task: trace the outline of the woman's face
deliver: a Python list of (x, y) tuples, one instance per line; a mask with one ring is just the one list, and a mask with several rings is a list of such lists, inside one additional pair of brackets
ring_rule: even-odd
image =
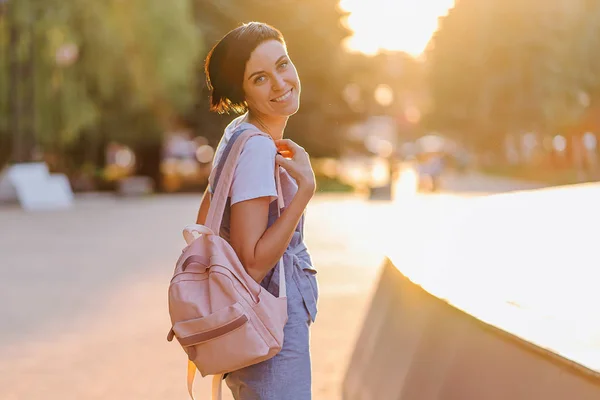
[(291, 61), (283, 44), (276, 40), (269, 40), (261, 44), (252, 52), (245, 69), (243, 86), (246, 102), (250, 110), (260, 115), (275, 116), (290, 116), (297, 112), (299, 107), (300, 87), (300, 81), (295, 66)]

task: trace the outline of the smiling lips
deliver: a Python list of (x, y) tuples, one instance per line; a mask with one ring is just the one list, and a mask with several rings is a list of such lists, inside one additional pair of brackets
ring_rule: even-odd
[(273, 102), (283, 102), (287, 100), (291, 97), (293, 90), (293, 88), (291, 89), (283, 95), (281, 96), (271, 100)]

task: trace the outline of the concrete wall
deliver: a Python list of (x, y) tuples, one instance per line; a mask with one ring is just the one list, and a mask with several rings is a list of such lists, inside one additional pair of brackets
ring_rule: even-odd
[(535, 399), (600, 400), (600, 374), (592, 371), (482, 322), (431, 295), (404, 277), (391, 262), (387, 261), (383, 268), (379, 283), (368, 312), (343, 384), (343, 400), (531, 400)]

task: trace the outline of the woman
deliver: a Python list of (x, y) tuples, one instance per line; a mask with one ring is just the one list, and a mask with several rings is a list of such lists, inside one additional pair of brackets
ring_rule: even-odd
[[(289, 117), (298, 111), (301, 87), (297, 71), (289, 56), (281, 33), (269, 25), (253, 22), (238, 27), (223, 37), (210, 52), (205, 63), (208, 86), (211, 91), (211, 110), (220, 113), (234, 112), (243, 114), (228, 125), (217, 149), (213, 166), (217, 166), (229, 139), (239, 129), (259, 130), (271, 136), (254, 136), (245, 144), (236, 167), (228, 206), (223, 219), (220, 235), (229, 241), (249, 275), (274, 295), (278, 294), (279, 267), (274, 267), (282, 256), (285, 264), (288, 305), (288, 321), (284, 329), (284, 344), (282, 349), (273, 359), (227, 374), (226, 382), (237, 400), (311, 400), (311, 366), (309, 348), (309, 327), (315, 320), (318, 291), (314, 268), (303, 238), (304, 210), (315, 192), (315, 179), (307, 152), (291, 140), (282, 138)], [(277, 164), (285, 206), (278, 217), (276, 184), (274, 171)], [(202, 200), (197, 222), (203, 225), (210, 203), (210, 185)]]

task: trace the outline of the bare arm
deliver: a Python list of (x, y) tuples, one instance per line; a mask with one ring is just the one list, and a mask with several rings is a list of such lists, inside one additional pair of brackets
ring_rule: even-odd
[(267, 229), (270, 198), (263, 197), (237, 203), (231, 207), (231, 244), (249, 275), (257, 282), (261, 281), (282, 256), (290, 242), (296, 227), (313, 193), (305, 189), (299, 190), (297, 194), (274, 224)]
[(210, 205), (210, 199), (211, 195), (207, 187), (202, 198), (197, 217), (196, 223), (201, 225), (205, 225), (206, 219)]
[(276, 156), (276, 162), (287, 170), (298, 184), (298, 191), (281, 215), (272, 226), (267, 228), (270, 198), (262, 197), (240, 202), (233, 205), (231, 209), (230, 234), (231, 244), (249, 275), (259, 283), (283, 255), (290, 241), (306, 207), (315, 192), (315, 182), (314, 175), (307, 153), (300, 146), (289, 140), (276, 141), (279, 152), (289, 159), (280, 155)]

